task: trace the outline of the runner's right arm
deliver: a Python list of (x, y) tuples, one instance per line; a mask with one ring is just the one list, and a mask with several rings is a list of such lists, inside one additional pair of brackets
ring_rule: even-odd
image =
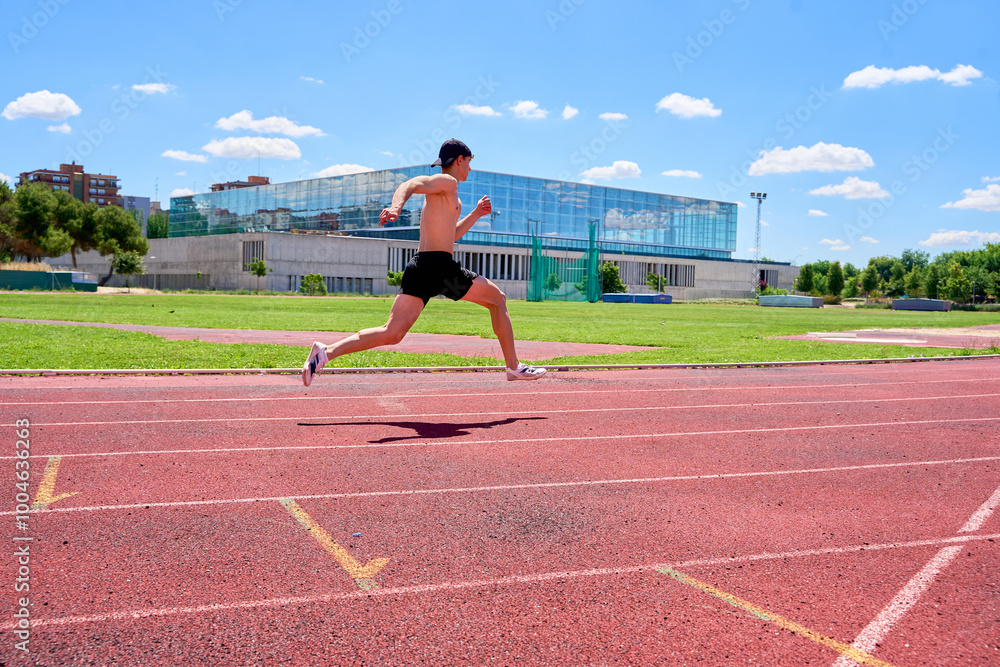
[(404, 205), (413, 194), (436, 194), (457, 192), (458, 182), (454, 177), (442, 173), (432, 175), (415, 177), (401, 184), (396, 190), (390, 207), (382, 210), (380, 214), (380, 224), (384, 225), (388, 222), (392, 222), (398, 219)]

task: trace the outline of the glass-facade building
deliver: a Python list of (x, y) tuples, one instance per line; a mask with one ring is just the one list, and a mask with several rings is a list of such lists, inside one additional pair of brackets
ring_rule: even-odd
[[(649, 256), (730, 259), (736, 245), (737, 204), (592, 185), (473, 170), (458, 188), (464, 214), (471, 212), (482, 195), (489, 195), (494, 213), (479, 220), (460, 242), (491, 246), (531, 248), (531, 236), (543, 237), (546, 248), (573, 250), (586, 249), (589, 225), (595, 224), (600, 252)], [(396, 187), (412, 177), (439, 173), (439, 168), (427, 165), (244, 188), (171, 198), (170, 237), (268, 231), (315, 230), (336, 234), (417, 240), (423, 196), (413, 195), (397, 221), (381, 228), (378, 214), (389, 205)]]

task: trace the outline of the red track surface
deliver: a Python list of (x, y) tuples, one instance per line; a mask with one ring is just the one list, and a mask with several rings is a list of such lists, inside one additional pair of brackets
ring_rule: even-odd
[[(7, 539), (30, 536), (30, 654), (15, 649), (13, 610), (0, 618), (0, 664), (251, 664), (844, 665), (844, 653), (876, 665), (986, 665), (1000, 658), (1000, 362), (951, 362), (746, 370), (554, 373), (538, 383), (507, 383), (497, 374), (322, 376), (306, 391), (294, 378), (267, 376), (0, 378), (4, 448), (0, 452), (0, 517)], [(49, 502), (17, 530), (14, 513), (16, 419), (31, 420), (31, 502)], [(16, 610), (16, 558), (6, 557), (3, 609)]]

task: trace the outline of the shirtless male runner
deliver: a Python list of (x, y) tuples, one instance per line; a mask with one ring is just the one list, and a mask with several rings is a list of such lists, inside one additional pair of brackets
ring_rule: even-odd
[(451, 138), (442, 145), (433, 166), (442, 166), (442, 173), (412, 178), (396, 188), (390, 207), (381, 211), (379, 222), (383, 225), (398, 218), (406, 201), (414, 194), (425, 195), (421, 219), (418, 251), (405, 268), (399, 293), (394, 300), (387, 323), (380, 327), (362, 330), (332, 345), (315, 342), (303, 367), (302, 378), (307, 387), (329, 361), (343, 355), (400, 342), (415, 322), (430, 298), (441, 294), (453, 300), (464, 300), (484, 306), (490, 311), (493, 329), (499, 341), (505, 359), (507, 380), (536, 380), (546, 373), (545, 368), (531, 367), (519, 362), (515, 349), (513, 331), (503, 292), (491, 281), (461, 266), (452, 256), (453, 246), (481, 217), (493, 212), (488, 196), (483, 196), (470, 214), (460, 219), (461, 207), (457, 185), (467, 179), (473, 154), (463, 142)]

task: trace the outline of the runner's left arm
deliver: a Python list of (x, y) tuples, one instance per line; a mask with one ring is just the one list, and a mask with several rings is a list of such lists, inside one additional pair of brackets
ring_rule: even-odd
[(457, 241), (482, 217), (492, 213), (492, 207), (488, 196), (483, 196), (478, 203), (476, 207), (470, 214), (459, 220), (456, 226), (456, 233), (455, 240)]

